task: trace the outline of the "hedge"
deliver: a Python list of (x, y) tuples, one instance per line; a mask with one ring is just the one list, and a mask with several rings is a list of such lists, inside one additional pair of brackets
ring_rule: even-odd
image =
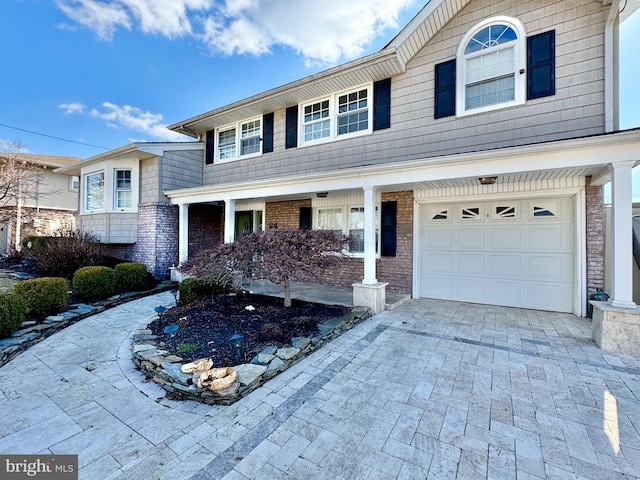
[(14, 293), (0, 293), (0, 338), (7, 336), (20, 327), (26, 315), (27, 310), (26, 301)]
[(14, 289), (14, 293), (24, 299), (26, 304), (28, 313), (35, 316), (46, 316), (60, 313), (68, 303), (68, 284), (66, 279), (59, 277), (43, 277), (23, 281), (17, 284)]
[(111, 297), (115, 291), (115, 273), (113, 269), (105, 266), (90, 266), (80, 268), (74, 273), (72, 282), (75, 295), (82, 299), (89, 300), (101, 300)]
[(114, 269), (115, 277), (116, 290), (122, 292), (126, 292), (142, 290), (146, 286), (147, 280), (147, 266), (141, 263), (131, 262), (117, 264)]

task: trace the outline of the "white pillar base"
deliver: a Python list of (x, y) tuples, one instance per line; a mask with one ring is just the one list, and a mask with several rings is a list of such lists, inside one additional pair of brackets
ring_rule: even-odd
[(607, 302), (591, 301), (590, 303), (593, 307), (592, 332), (592, 338), (602, 350), (622, 354), (636, 356), (640, 356), (640, 308), (627, 309), (617, 308), (611, 305)]
[(385, 287), (389, 284), (386, 282), (380, 282), (373, 284), (367, 284), (359, 282), (352, 284), (353, 290), (353, 306), (360, 306), (369, 308), (373, 314), (379, 313), (385, 309), (386, 301)]

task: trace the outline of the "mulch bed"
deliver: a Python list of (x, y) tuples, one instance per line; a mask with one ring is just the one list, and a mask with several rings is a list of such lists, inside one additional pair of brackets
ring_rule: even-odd
[[(160, 342), (164, 342), (171, 348), (171, 337), (163, 332), (168, 325), (174, 324), (180, 327), (176, 334), (177, 354), (186, 361), (207, 357), (212, 358), (215, 367), (233, 366), (242, 363), (248, 363), (267, 346), (290, 346), (292, 337), (304, 337), (311, 338), (319, 334), (318, 324), (330, 319), (341, 317), (350, 311), (349, 307), (313, 303), (293, 300), (291, 307), (284, 307), (282, 298), (259, 295), (243, 292), (238, 294), (224, 295), (201, 299), (186, 305), (177, 306), (166, 311), (162, 317), (162, 321), (154, 320), (149, 326)], [(243, 335), (240, 362), (237, 361), (235, 349), (231, 346), (229, 340), (236, 333)], [(190, 346), (196, 349), (190, 352), (184, 350)]]

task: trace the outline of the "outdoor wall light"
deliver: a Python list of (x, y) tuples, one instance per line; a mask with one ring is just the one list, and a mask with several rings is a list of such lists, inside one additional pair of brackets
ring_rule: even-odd
[(496, 183), (497, 177), (482, 177), (478, 179), (481, 185), (492, 185)]
[(176, 325), (170, 325), (164, 329), (165, 334), (169, 334), (172, 342), (173, 351), (175, 354), (177, 350), (176, 341), (176, 333), (180, 326)]
[(328, 192), (319, 192), (316, 194), (318, 198), (326, 198), (328, 196)]
[(166, 312), (167, 309), (168, 308), (161, 305), (158, 306), (154, 308), (155, 311), (158, 315), (159, 322), (159, 326), (162, 327), (162, 317), (165, 312)]
[(241, 347), (242, 339), (245, 338), (241, 335), (237, 333), (235, 333), (229, 340), (230, 344), (236, 349), (236, 358), (238, 362), (240, 362), (241, 352)]

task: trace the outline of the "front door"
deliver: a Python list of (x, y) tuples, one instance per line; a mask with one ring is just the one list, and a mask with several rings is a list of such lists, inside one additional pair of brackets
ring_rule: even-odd
[(242, 211), (240, 212), (236, 212), (235, 225), (235, 238), (236, 240), (241, 237), (249, 234), (253, 232), (253, 211)]

